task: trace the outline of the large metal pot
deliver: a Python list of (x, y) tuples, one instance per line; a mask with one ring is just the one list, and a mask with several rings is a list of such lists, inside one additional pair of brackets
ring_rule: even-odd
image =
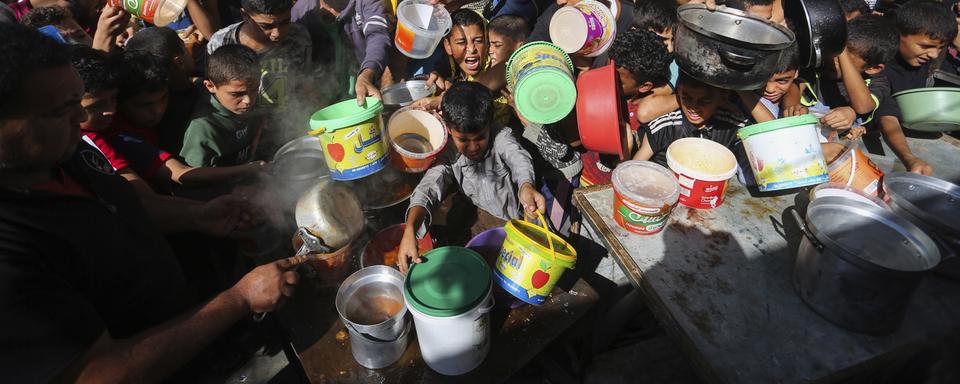
[(960, 279), (960, 258), (956, 258), (960, 252), (960, 186), (929, 176), (906, 172), (898, 172), (886, 175), (882, 183), (886, 201), (893, 212), (915, 224), (932, 237), (939, 247), (944, 260), (934, 271), (938, 273), (954, 279)]
[(833, 57), (841, 53), (845, 46), (847, 35), (846, 22), (843, 11), (837, 0), (783, 0), (784, 15), (789, 25), (796, 34), (799, 53), (799, 62), (801, 67), (808, 68), (818, 68), (826, 63)]
[(924, 272), (934, 268), (940, 262), (940, 254), (932, 239), (910, 222), (884, 209), (871, 204), (840, 197), (823, 197), (812, 201), (808, 207), (805, 221), (794, 211), (795, 218), (805, 235), (800, 244), (793, 275), (794, 286), (801, 298), (818, 314), (839, 326), (853, 331), (872, 334), (886, 334), (894, 331), (902, 319), (907, 305)]
[(757, 17), (750, 16), (742, 11), (725, 7), (718, 7), (716, 11), (709, 11), (703, 4), (688, 4), (678, 8), (680, 24), (675, 34), (675, 56), (678, 64), (685, 73), (703, 82), (720, 88), (736, 90), (753, 90), (761, 88), (774, 73), (785, 48), (789, 47), (795, 40), (794, 34), (788, 29)]
[(308, 229), (310, 233), (319, 238), (328, 248), (339, 249), (346, 246), (359, 236), (364, 227), (364, 219), (362, 205), (352, 190), (345, 185), (326, 179), (317, 183), (300, 197), (296, 204), (295, 217), (297, 226)]

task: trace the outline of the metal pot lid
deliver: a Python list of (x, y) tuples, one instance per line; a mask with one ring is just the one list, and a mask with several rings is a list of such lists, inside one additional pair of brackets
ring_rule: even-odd
[(936, 267), (940, 260), (940, 253), (934, 241), (920, 229), (905, 219), (874, 205), (840, 197), (824, 197), (812, 201), (808, 207), (806, 218), (807, 224), (814, 236), (829, 249), (836, 250), (865, 262), (888, 270), (904, 272), (916, 272), (928, 270)]
[(906, 172), (898, 172), (889, 174), (884, 177), (884, 190), (891, 202), (921, 220), (936, 231), (948, 235), (960, 237), (960, 187), (949, 182), (934, 177)]
[(768, 21), (764, 19), (748, 15), (743, 11), (723, 6), (717, 7), (716, 11), (709, 11), (704, 4), (688, 4), (678, 8), (678, 16), (683, 25), (695, 32), (732, 45), (760, 50), (781, 50), (790, 46), (796, 39), (794, 33), (786, 28)]

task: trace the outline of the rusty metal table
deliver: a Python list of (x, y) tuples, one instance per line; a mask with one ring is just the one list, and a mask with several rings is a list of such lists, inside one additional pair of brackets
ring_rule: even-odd
[(507, 294), (495, 286), (496, 305), (491, 313), (492, 335), (491, 349), (483, 364), (464, 376), (448, 377), (435, 373), (423, 362), (415, 334), (411, 336), (409, 346), (399, 361), (388, 367), (377, 370), (367, 369), (357, 364), (352, 357), (348, 333), (339, 319), (334, 306), (335, 287), (321, 287), (314, 281), (302, 281), (295, 296), (275, 316), (290, 340), (306, 376), (311, 383), (432, 383), (443, 382), (468, 383), (495, 383), (504, 381), (521, 368), (588, 311), (598, 298), (596, 291), (582, 279), (578, 279), (568, 291), (556, 287), (547, 302), (539, 306), (526, 305), (515, 309), (509, 309), (511, 299)]
[[(909, 306), (903, 323), (895, 333), (885, 336), (871, 336), (845, 331), (817, 315), (802, 302), (792, 287), (791, 277), (799, 235), (786, 210), (794, 205), (795, 196), (753, 197), (733, 179), (723, 205), (713, 210), (695, 210), (680, 206), (675, 209), (664, 231), (658, 235), (642, 236), (626, 232), (613, 219), (612, 190), (608, 185), (576, 190), (574, 200), (581, 211), (587, 236), (605, 246), (627, 280), (639, 289), (658, 319), (692, 360), (702, 378), (708, 382), (741, 383), (789, 383), (838, 381), (886, 364), (946, 335), (956, 333), (960, 323), (960, 283), (932, 275), (924, 278)], [(955, 141), (945, 139), (911, 144), (915, 152), (932, 163), (938, 177), (956, 181), (960, 175), (960, 152)], [(883, 168), (895, 162), (889, 159), (874, 159)]]

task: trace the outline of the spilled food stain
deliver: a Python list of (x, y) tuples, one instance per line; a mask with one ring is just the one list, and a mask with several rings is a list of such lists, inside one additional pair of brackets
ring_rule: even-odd
[(705, 310), (698, 310), (691, 308), (689, 301), (683, 293), (679, 292), (674, 292), (671, 296), (671, 298), (681, 309), (688, 317), (693, 325), (712, 343), (714, 343), (713, 329), (711, 325), (711, 320), (710, 313)]
[(341, 329), (336, 333), (335, 338), (338, 342), (343, 343), (344, 343), (349, 339), (349, 335), (347, 331), (345, 329)]
[(688, 272), (685, 271), (681, 271), (677, 273), (677, 277), (679, 277), (681, 281), (688, 285), (689, 286), (695, 283), (695, 279), (694, 275)]

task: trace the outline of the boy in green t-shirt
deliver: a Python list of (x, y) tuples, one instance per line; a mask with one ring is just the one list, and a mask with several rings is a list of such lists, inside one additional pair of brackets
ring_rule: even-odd
[(239, 165), (252, 160), (262, 119), (252, 116), (251, 112), (257, 101), (260, 82), (260, 67), (255, 51), (242, 45), (229, 45), (220, 48), (209, 57), (207, 72), (208, 79), (203, 82), (211, 96), (200, 101), (194, 111), (192, 120), (185, 134), (183, 146), (180, 155), (189, 166), (196, 167), (211, 167)]

